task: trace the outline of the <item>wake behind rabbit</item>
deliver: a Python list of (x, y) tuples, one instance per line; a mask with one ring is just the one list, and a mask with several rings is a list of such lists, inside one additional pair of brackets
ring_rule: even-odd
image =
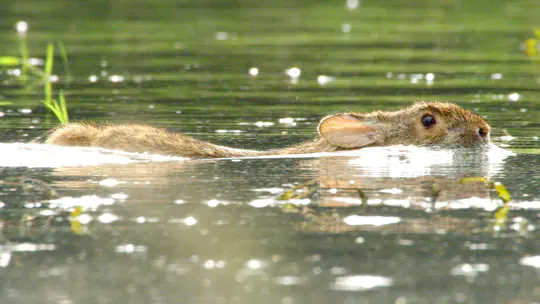
[(192, 157), (209, 158), (318, 153), (361, 148), (368, 146), (443, 144), (460, 144), (466, 146), (489, 143), (490, 127), (482, 117), (455, 104), (436, 102), (418, 102), (408, 107), (394, 112), (377, 111), (368, 113), (347, 112), (328, 116), (322, 119), (318, 127), (319, 137), (314, 140), (280, 149), (263, 151), (240, 149), (217, 145), (188, 136), (147, 125), (129, 124), (100, 126), (86, 123), (73, 123), (61, 126), (47, 138), (46, 143), (67, 146), (90, 146), (134, 152), (144, 152)]

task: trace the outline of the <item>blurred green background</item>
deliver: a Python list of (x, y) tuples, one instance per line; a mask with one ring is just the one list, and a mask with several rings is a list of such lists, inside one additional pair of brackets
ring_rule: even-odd
[[(263, 146), (276, 146), (277, 138), (296, 140), (313, 136), (316, 120), (329, 113), (349, 110), (362, 111), (399, 108), (415, 100), (443, 100), (456, 102), (485, 116), (494, 128), (494, 135), (502, 135), (504, 129), (514, 136), (511, 148), (538, 148), (540, 96), (540, 55), (526, 54), (521, 48), (539, 26), (540, 7), (535, 0), (493, 2), (485, 0), (347, 1), (135, 1), (33, 1), (23, 0), (6, 3), (0, 8), (0, 55), (18, 57), (20, 40), (15, 28), (17, 22), (24, 21), (29, 27), (26, 37), (31, 57), (44, 59), (46, 43), (62, 41), (67, 48), (71, 77), (67, 78), (58, 53), (55, 60), (56, 90), (64, 88), (72, 120), (92, 120), (112, 122), (145, 122), (224, 142), (231, 140), (214, 134), (217, 129), (237, 129), (244, 131), (231, 142), (253, 147), (254, 138)], [(39, 80), (28, 86), (5, 67), (0, 74), (0, 110), (5, 114), (0, 120), (0, 127), (4, 129), (2, 141), (25, 141), (40, 135), (57, 123), (42, 105), (43, 91)], [(293, 127), (277, 123), (287, 117), (306, 118)], [(285, 71), (295, 67), (302, 73), (297, 79), (291, 78)], [(275, 122), (274, 126), (263, 128), (252, 126), (258, 121)], [(249, 74), (250, 68), (258, 68), (257, 77)]]

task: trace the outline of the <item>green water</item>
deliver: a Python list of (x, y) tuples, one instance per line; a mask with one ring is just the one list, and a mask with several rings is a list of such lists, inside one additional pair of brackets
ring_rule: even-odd
[[(524, 154), (496, 156), (476, 150), (436, 151), (383, 150), (358, 156), (233, 160), (106, 163), (91, 166), (81, 160), (61, 163), (71, 157), (102, 159), (99, 151), (58, 150), (17, 144), (41, 139), (58, 122), (42, 105), (43, 86), (37, 77), (22, 81), (18, 67), (0, 67), (0, 143), (1, 162), (0, 173), (0, 292), (2, 303), (455, 303), (530, 303), (538, 298), (540, 182), (538, 178), (540, 139), (540, 55), (527, 56), (519, 47), (540, 27), (540, 6), (537, 1), (424, 1), (217, 1), (36, 1), (20, 0), (0, 5), (0, 56), (20, 56), (20, 41), (14, 25), (23, 20), (30, 26), (26, 35), (30, 57), (44, 59), (48, 42), (61, 42), (67, 47), (69, 78), (58, 52), (55, 58), (55, 90), (64, 89), (71, 121), (87, 120), (114, 123), (148, 123), (235, 147), (266, 149), (279, 147), (314, 137), (318, 120), (331, 112), (399, 109), (418, 99), (453, 101), (484, 116), (493, 128), (492, 139), (498, 146)], [(504, 205), (483, 183), (462, 184), (460, 179), (475, 176), (501, 182), (511, 194), (508, 214), (495, 212)], [(288, 203), (274, 199), (284, 192), (307, 181), (298, 193), (307, 193)], [(285, 73), (295, 67), (302, 73), (296, 80)], [(355, 184), (368, 199), (366, 206), (356, 188)], [(295, 124), (285, 123), (284, 118), (294, 118)]]

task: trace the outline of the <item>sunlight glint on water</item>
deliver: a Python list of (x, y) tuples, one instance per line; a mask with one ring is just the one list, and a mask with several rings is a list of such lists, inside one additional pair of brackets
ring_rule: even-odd
[[(63, 42), (67, 51), (67, 66), (58, 55), (54, 63), (54, 94), (63, 89), (72, 121), (95, 121), (99, 123), (148, 123), (219, 144), (262, 150), (282, 147), (315, 137), (319, 120), (329, 114), (350, 111), (396, 110), (416, 100), (448, 100), (479, 113), (491, 123), (493, 143), (505, 149), (466, 149), (451, 147), (387, 147), (335, 153), (212, 160), (188, 159), (85, 148), (64, 148), (36, 144), (58, 123), (42, 107), (43, 88), (39, 77), (25, 77), (25, 69), (19, 65), (0, 66), (0, 172), (0, 273), (2, 304), (41, 303), (285, 303), (535, 303), (538, 298), (538, 273), (540, 189), (538, 178), (539, 116), (538, 24), (540, 9), (536, 0), (508, 1), (486, 7), (486, 1), (395, 1), (340, 0), (336, 1), (153, 1), (108, 1), (102, 2), (17, 0), (0, 8), (0, 63), (19, 62), (23, 42), (27, 42), (29, 65), (43, 70), (47, 42)], [(507, 187), (506, 204), (490, 183)]]

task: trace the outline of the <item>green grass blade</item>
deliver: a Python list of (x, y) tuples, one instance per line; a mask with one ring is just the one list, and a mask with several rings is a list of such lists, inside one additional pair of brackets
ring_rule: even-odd
[(53, 102), (49, 103), (43, 101), (43, 103), (47, 108), (52, 111), (54, 115), (60, 120), (60, 118), (58, 118), (62, 115), (60, 110), (57, 108)]
[(59, 96), (59, 100), (60, 101), (53, 99), (49, 101), (44, 101), (42, 102), (56, 117), (60, 122), (60, 123), (64, 124), (68, 122), (68, 115), (65, 97), (62, 91), (60, 91)]
[(23, 81), (26, 81), (27, 77), (27, 72), (29, 64), (29, 52), (27, 42), (27, 37), (26, 35), (22, 35), (21, 37), (20, 35), (20, 51), (22, 64), (21, 71), (21, 78), (19, 78)]
[(16, 66), (20, 65), (22, 60), (20, 58), (11, 56), (0, 56), (0, 66)]
[(69, 118), (68, 115), (66, 102), (63, 91), (61, 89), (59, 92), (59, 107), (62, 113), (62, 119), (60, 119), (61, 123), (65, 123), (69, 122)]
[[(52, 92), (52, 87), (51, 78), (53, 70), (54, 62), (54, 44), (50, 43), (47, 46), (47, 51), (44, 70), (43, 72), (44, 86), (45, 98), (42, 103), (52, 112), (61, 123), (67, 123), (69, 118), (68, 115), (67, 106), (64, 94), (62, 90), (59, 91), (59, 95), (58, 100), (53, 99)], [(64, 45), (60, 43), (60, 50), (62, 58), (64, 61), (65, 67), (67, 67), (67, 52)]]
[(53, 68), (54, 54), (54, 46), (51, 42), (47, 46), (47, 52), (45, 64), (44, 74), (45, 80), (44, 78), (45, 83), (44, 86), (45, 98), (45, 102), (49, 104), (52, 104), (52, 86), (51, 81), (50, 81)]
[(51, 43), (50, 42), (47, 46), (47, 50), (45, 66), (45, 71), (44, 69), (45, 74), (50, 76), (52, 74), (54, 57), (54, 45)]
[(71, 74), (69, 66), (68, 55), (67, 48), (66, 48), (64, 43), (62, 42), (58, 42), (58, 46), (61, 58), (63, 63), (65, 76), (66, 76), (67, 81), (66, 82), (66, 86), (71, 79)]
[(51, 80), (46, 80), (44, 86), (45, 96), (45, 100), (44, 102), (48, 104), (52, 104), (52, 85), (50, 81)]
[(36, 67), (31, 65), (26, 65), (27, 68), (30, 73), (35, 75), (39, 77), (44, 80), (46, 80), (46, 74), (40, 69)]

